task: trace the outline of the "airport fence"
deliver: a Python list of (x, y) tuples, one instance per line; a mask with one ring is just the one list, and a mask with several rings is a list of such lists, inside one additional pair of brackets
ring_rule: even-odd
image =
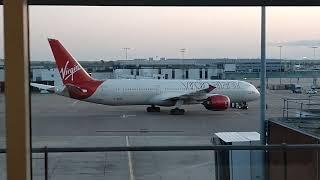
[[(281, 154), (283, 165), (283, 172), (282, 172), (284, 179), (287, 179), (287, 157), (287, 153), (291, 151), (314, 151), (318, 153), (320, 150), (320, 144), (271, 144), (267, 145), (220, 145), (198, 146), (141, 146), (119, 147), (74, 147), (70, 148), (66, 147), (61, 147), (57, 148), (51, 147), (36, 148), (32, 148), (32, 154), (43, 154), (44, 164), (44, 179), (47, 180), (49, 179), (48, 172), (49, 153), (87, 153), (110, 152), (135, 152), (139, 151), (143, 152), (158, 151), (208, 151), (221, 152), (244, 151), (260, 151), (264, 158), (262, 158), (262, 162), (260, 162), (263, 166), (267, 165), (268, 161), (268, 153), (276, 151)], [(6, 149), (0, 149), (0, 154), (6, 154)], [(265, 172), (264, 174), (268, 176)], [(224, 166), (225, 164), (220, 165)], [(318, 167), (315, 168), (318, 169)]]
[(283, 107), (282, 114), (283, 118), (289, 119), (291, 117), (300, 118), (320, 118), (320, 95), (310, 95), (306, 98), (282, 98), (283, 100)]

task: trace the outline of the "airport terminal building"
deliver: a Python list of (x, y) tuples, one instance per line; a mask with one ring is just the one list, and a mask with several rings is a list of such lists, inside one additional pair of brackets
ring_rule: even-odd
[[(120, 60), (114, 61), (80, 61), (81, 65), (96, 79), (169, 79), (194, 79), (198, 80), (203, 79), (231, 79), (246, 80), (257, 86), (259, 85), (260, 67), (260, 59), (173, 59), (169, 59), (161, 58), (157, 60), (151, 58), (147, 59)], [(268, 59), (266, 68), (267, 72), (268, 84), (301, 84), (304, 86), (317, 85), (317, 80), (320, 76), (320, 62), (316, 60), (290, 60)], [(53, 61), (31, 61), (30, 81), (50, 85), (61, 84), (59, 73)], [(0, 89), (2, 93), (4, 89), (4, 59), (0, 63)]]
[[(250, 82), (259, 87), (260, 67), (260, 59), (174, 59), (169, 59), (161, 58), (157, 61), (152, 58), (148, 59), (119, 60), (117, 61), (81, 61), (82, 66), (96, 79), (147, 79), (194, 79), (198, 80), (213, 79), (232, 79), (245, 80)], [(320, 76), (320, 62), (316, 60), (290, 60), (268, 59), (266, 64), (267, 76), (267, 85), (286, 84), (300, 84), (306, 87), (312, 85), (317, 85), (318, 81), (317, 80)], [(49, 84), (60, 83), (60, 78), (54, 62), (31, 62), (31, 77), (33, 82), (40, 82)]]

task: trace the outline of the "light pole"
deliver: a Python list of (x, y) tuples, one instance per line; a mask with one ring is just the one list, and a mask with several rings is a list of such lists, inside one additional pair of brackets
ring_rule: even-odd
[(315, 46), (314, 46), (310, 48), (314, 49), (313, 50), (313, 58), (315, 61), (316, 57), (316, 49), (319, 47)]
[(280, 45), (276, 47), (279, 47), (279, 54), (280, 68), (280, 86), (282, 84), (281, 80), (282, 82), (282, 47), (284, 46)]
[(125, 51), (125, 58), (127, 61), (127, 54), (129, 49), (130, 51), (130, 48), (126, 47), (125, 48), (121, 48)]
[(182, 48), (178, 51), (180, 51), (182, 56), (182, 60), (184, 60), (184, 56), (186, 51), (186, 48)]
[(184, 69), (186, 69), (182, 67), (185, 67), (184, 60), (185, 56), (186, 48), (182, 48), (180, 49), (179, 50), (179, 51), (181, 54), (182, 59), (181, 64), (182, 62), (181, 67), (181, 69), (183, 73), (183, 80), (184, 78), (185, 80), (185, 76), (184, 73), (185, 75)]

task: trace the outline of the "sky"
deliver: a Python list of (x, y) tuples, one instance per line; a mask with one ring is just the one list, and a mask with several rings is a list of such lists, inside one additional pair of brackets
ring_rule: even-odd
[[(125, 59), (125, 52), (122, 48), (129, 47), (128, 59), (153, 57), (155, 59), (164, 58), (181, 58), (182, 54), (178, 50), (185, 47), (185, 58), (258, 58), (260, 54), (260, 7), (92, 7), (30, 6), (30, 43), (31, 61), (54, 60), (47, 41), (47, 37), (59, 39), (65, 47), (79, 60), (112, 60)], [(320, 45), (320, 7), (267, 7), (267, 58), (279, 58), (279, 49), (278, 45), (282, 45), (282, 59), (292, 59), (313, 58), (313, 51), (310, 47)], [(0, 26), (0, 57), (3, 57), (3, 20), (1, 17)], [(320, 47), (319, 54), (315, 59), (320, 59)]]

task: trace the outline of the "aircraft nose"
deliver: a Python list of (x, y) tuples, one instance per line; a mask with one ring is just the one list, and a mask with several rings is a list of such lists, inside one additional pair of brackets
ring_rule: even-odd
[(260, 92), (252, 85), (250, 89), (251, 99), (254, 100), (258, 99), (260, 96)]
[(260, 93), (255, 87), (255, 93), (254, 93), (257, 99), (260, 97)]

